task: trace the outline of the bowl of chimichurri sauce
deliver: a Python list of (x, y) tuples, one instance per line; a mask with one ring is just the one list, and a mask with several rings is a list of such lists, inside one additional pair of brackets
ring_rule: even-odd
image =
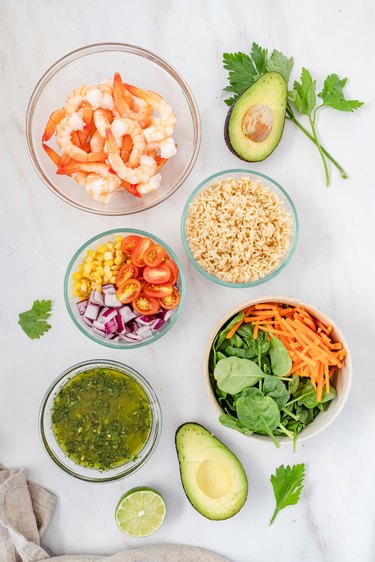
[(156, 446), (160, 432), (161, 416), (159, 402), (153, 389), (143, 377), (133, 369), (119, 362), (91, 360), (78, 364), (66, 370), (49, 388), (42, 403), (40, 418), (40, 429), (43, 442), (49, 455), (55, 463), (72, 476), (89, 481), (110, 481), (130, 475), (147, 461)]

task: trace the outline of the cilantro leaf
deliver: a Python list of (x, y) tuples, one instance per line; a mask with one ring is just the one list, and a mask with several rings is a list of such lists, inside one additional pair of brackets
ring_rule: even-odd
[(253, 65), (257, 75), (256, 79), (263, 75), (266, 71), (267, 62), (268, 58), (268, 50), (264, 49), (254, 42), (253, 41), (251, 51), (251, 57)]
[(224, 68), (230, 72), (228, 78), (230, 86), (227, 86), (226, 91), (230, 90), (240, 95), (249, 87), (254, 83), (256, 72), (249, 56), (243, 53), (237, 52), (239, 53), (223, 53), (223, 60)]
[(302, 82), (294, 81), (293, 89), (288, 96), (289, 100), (295, 104), (297, 109), (300, 114), (310, 115), (316, 104), (316, 95), (315, 91), (316, 87), (316, 81), (312, 79), (310, 72), (306, 68), (302, 68), (300, 80)]
[(357, 100), (346, 100), (343, 91), (343, 89), (347, 82), (347, 78), (340, 79), (337, 74), (330, 74), (325, 80), (323, 90), (317, 95), (323, 99), (323, 106), (329, 106), (340, 111), (352, 112), (362, 106), (364, 103)]
[(40, 337), (52, 327), (45, 321), (50, 317), (50, 313), (52, 306), (51, 300), (35, 300), (31, 309), (25, 312), (19, 314), (19, 323), (24, 332), (32, 339), (38, 339)]
[(293, 57), (289, 58), (281, 52), (277, 50), (273, 50), (272, 53), (267, 62), (266, 69), (269, 72), (279, 72), (284, 78), (288, 82), (294, 63)]
[(282, 465), (276, 468), (276, 474), (270, 477), (276, 501), (276, 507), (269, 524), (271, 525), (276, 517), (280, 510), (290, 505), (298, 504), (301, 492), (303, 488), (303, 481), (305, 474), (305, 464), (299, 464), (291, 467)]

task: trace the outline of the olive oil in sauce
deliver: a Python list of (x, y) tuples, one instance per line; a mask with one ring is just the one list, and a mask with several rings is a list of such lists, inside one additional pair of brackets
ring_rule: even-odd
[(95, 368), (86, 371), (72, 378), (55, 396), (52, 411), (52, 428), (59, 446), (70, 459), (84, 467), (105, 470), (115, 468), (135, 459), (147, 441), (150, 432), (152, 417), (149, 400), (143, 388), (129, 376), (120, 371), (109, 368)]

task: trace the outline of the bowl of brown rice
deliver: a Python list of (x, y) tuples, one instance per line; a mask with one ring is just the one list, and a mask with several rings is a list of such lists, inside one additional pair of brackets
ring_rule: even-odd
[(207, 278), (224, 286), (242, 288), (254, 286), (270, 280), (283, 270), (289, 262), (295, 250), (298, 239), (298, 218), (295, 206), (287, 192), (274, 180), (264, 174), (244, 169), (230, 169), (212, 175), (206, 179), (192, 192), (185, 205), (182, 217), (181, 232), (184, 248), (190, 260), (197, 270)]

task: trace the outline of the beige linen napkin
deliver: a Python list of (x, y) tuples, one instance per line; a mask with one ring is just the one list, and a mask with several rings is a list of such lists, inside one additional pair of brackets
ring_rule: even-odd
[(24, 469), (7, 469), (0, 464), (0, 562), (37, 562), (48, 559), (48, 562), (229, 562), (220, 556), (210, 551), (194, 547), (179, 545), (163, 545), (125, 551), (109, 557), (86, 555), (74, 555), (51, 557), (40, 545), (40, 540), (48, 526), (56, 504), (56, 498), (51, 494), (36, 484), (26, 480), (26, 474)]

